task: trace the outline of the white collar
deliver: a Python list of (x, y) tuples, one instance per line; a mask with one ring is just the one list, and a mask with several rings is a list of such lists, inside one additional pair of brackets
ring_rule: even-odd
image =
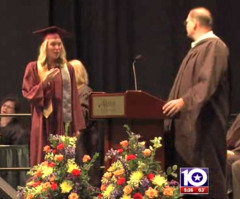
[(210, 38), (219, 38), (212, 32), (214, 31), (210, 31), (208, 32), (200, 37), (200, 38), (195, 41), (191, 43), (191, 48), (195, 47), (199, 42), (205, 39)]

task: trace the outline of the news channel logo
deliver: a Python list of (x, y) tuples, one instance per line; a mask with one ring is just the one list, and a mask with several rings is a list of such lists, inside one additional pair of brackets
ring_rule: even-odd
[(180, 193), (185, 194), (208, 194), (209, 192), (209, 169), (207, 168), (199, 168), (193, 167), (191, 168), (180, 168)]

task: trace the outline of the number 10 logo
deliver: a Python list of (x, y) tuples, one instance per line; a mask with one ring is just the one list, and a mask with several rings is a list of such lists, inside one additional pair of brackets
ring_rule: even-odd
[(198, 168), (192, 167), (194, 168), (180, 168), (180, 192), (186, 194), (208, 194), (209, 192), (209, 187), (208, 176), (209, 172), (208, 168)]

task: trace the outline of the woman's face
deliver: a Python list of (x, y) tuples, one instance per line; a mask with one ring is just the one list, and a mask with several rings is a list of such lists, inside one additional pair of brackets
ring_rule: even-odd
[(47, 55), (48, 59), (53, 60), (55, 60), (59, 58), (62, 50), (62, 42), (60, 38), (52, 38), (54, 39), (50, 39), (48, 40), (47, 51)]
[(1, 109), (1, 114), (11, 114), (15, 113), (15, 103), (12, 101), (6, 101), (2, 104)]

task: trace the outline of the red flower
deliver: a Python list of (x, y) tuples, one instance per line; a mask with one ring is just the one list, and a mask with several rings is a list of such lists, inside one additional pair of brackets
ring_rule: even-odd
[(42, 183), (39, 181), (35, 183), (34, 182), (33, 187), (36, 187), (40, 185)]
[(136, 155), (133, 154), (129, 154), (127, 157), (128, 162), (129, 161), (135, 159), (136, 159)]
[(55, 154), (56, 154), (57, 150), (55, 149), (54, 148), (52, 152)]
[(81, 170), (79, 169), (73, 169), (72, 174), (73, 176), (77, 177), (81, 175)]
[(117, 182), (119, 184), (117, 185), (121, 185), (125, 184), (126, 180), (124, 177), (120, 177), (122, 178), (119, 178)]
[(124, 152), (124, 149), (121, 148), (116, 151), (120, 154)]
[(133, 198), (136, 199), (142, 199), (143, 197), (141, 193), (138, 192), (134, 194)]
[(50, 167), (54, 167), (55, 165), (55, 163), (53, 162), (51, 162), (47, 165)]
[(103, 196), (104, 195), (100, 194), (99, 193), (98, 198), (102, 198)]
[(54, 182), (53, 184), (52, 182), (51, 189), (52, 191), (56, 190), (58, 188), (58, 184)]
[(62, 150), (64, 147), (64, 143), (60, 144), (57, 146), (58, 151), (59, 150)]
[(150, 172), (147, 176), (148, 179), (151, 180), (155, 177), (155, 174), (151, 173)]

